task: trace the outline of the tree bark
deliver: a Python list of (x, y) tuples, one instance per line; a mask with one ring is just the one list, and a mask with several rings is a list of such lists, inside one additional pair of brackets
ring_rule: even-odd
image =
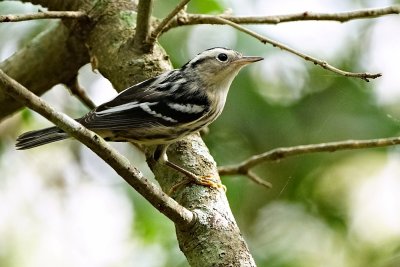
[[(41, 95), (53, 86), (60, 83), (66, 83), (72, 80), (76, 76), (78, 71), (81, 66), (89, 61), (88, 55), (83, 43), (73, 35), (71, 37), (69, 29), (59, 22), (51, 25), (48, 29), (37, 36), (25, 47), (6, 60), (0, 63), (0, 68), (10, 76), (31, 90), (34, 94)], [(0, 121), (22, 107), (20, 103), (16, 101), (5, 92), (4, 88), (0, 88)]]
[[(143, 54), (134, 49), (132, 45), (136, 20), (135, 8), (131, 1), (82, 1), (74, 0), (66, 1), (34, 0), (33, 3), (45, 6), (52, 10), (82, 10), (88, 12), (90, 23), (63, 23), (69, 30), (69, 34), (82, 41), (79, 53), (89, 55), (92, 66), (100, 71), (104, 76), (110, 80), (116, 89), (120, 91), (131, 85), (159, 74), (172, 68), (169, 58), (165, 51), (157, 43), (151, 53)], [(224, 192), (196, 185), (189, 184), (178, 188), (173, 197), (183, 206), (192, 211), (196, 216), (196, 222), (190, 225), (182, 226), (175, 226), (180, 248), (187, 258), (191, 266), (256, 266), (232, 214)], [(216, 164), (199, 135), (195, 134), (172, 146), (168, 152), (170, 160), (191, 171), (198, 175), (211, 176), (216, 180), (220, 182)], [(184, 179), (181, 175), (165, 166), (150, 161), (151, 148), (146, 148), (150, 167), (164, 191), (168, 192), (171, 187)], [(46, 86), (37, 82), (43, 90), (47, 89), (55, 83), (64, 81), (52, 73), (53, 82)], [(40, 62), (45, 66), (49, 64), (42, 59), (46, 51), (42, 51), (31, 56), (41, 54), (41, 59), (34, 59)], [(51, 70), (44, 68), (35, 75), (40, 77)], [(6, 73), (20, 81), (22, 75)], [(24, 84), (30, 89), (35, 86), (31, 84)], [(12, 57), (7, 64), (15, 64)], [(58, 42), (62, 43), (62, 36)], [(46, 55), (45, 59), (51, 61)]]
[[(210, 189), (203, 186), (193, 185), (185, 187), (174, 195), (178, 203), (179, 203), (193, 212), (197, 218), (196, 223), (188, 229), (176, 228), (177, 236), (180, 248), (187, 258), (190, 265), (194, 267), (215, 266), (256, 266), (247, 246), (245, 241), (242, 236), (231, 211), (225, 193), (221, 190)], [(199, 134), (195, 134), (188, 137), (184, 140), (173, 145), (169, 154), (169, 159), (180, 164), (184, 164), (185, 168), (193, 172), (198, 175), (212, 176), (214, 180), (220, 180), (216, 164)], [(152, 167), (157, 177), (163, 177), (166, 173), (170, 174), (164, 179), (158, 180), (164, 190), (169, 190), (169, 188), (186, 177), (177, 177), (176, 173), (171, 172), (162, 166)]]

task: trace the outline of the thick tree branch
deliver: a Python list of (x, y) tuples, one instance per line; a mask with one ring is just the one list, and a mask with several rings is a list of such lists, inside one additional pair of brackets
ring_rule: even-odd
[(29, 20), (46, 19), (81, 19), (86, 17), (86, 16), (85, 12), (79, 11), (48, 11), (44, 12), (45, 11), (41, 12), (28, 14), (21, 14), (15, 15), (17, 14), (5, 15), (0, 15), (0, 22), (16, 22)]
[(70, 135), (78, 140), (88, 147), (114, 169), (123, 179), (140, 193), (144, 197), (157, 209), (178, 225), (184, 228), (190, 226), (193, 220), (193, 213), (180, 205), (174, 200), (168, 196), (160, 189), (155, 185), (146, 179), (140, 171), (130, 164), (128, 160), (120, 154), (98, 135), (91, 131), (85, 128), (80, 124), (66, 115), (56, 111), (47, 103), (32, 93), (27, 89), (0, 70), (0, 83), (7, 89), (7, 93), (28, 107), (37, 112), (58, 126)]
[[(62, 22), (56, 22), (43, 32), (36, 37), (26, 46), (4, 61), (0, 63), (0, 68), (2, 70), (38, 95), (42, 94), (48, 90), (53, 86), (60, 83), (67, 83), (75, 77), (80, 67), (89, 61), (87, 49), (81, 41), (74, 35), (70, 31)], [(5, 89), (0, 86), (0, 121), (23, 106), (17, 101), (6, 93)]]
[(348, 150), (372, 148), (385, 147), (392, 146), (400, 144), (400, 137), (394, 137), (390, 138), (386, 138), (366, 140), (351, 140), (335, 142), (317, 144), (303, 145), (291, 147), (286, 147), (274, 149), (261, 154), (255, 155), (245, 160), (238, 164), (230, 166), (223, 166), (218, 169), (220, 175), (234, 175), (239, 174), (244, 175), (248, 175), (250, 169), (264, 162), (281, 160), (286, 158), (299, 155), (323, 152), (333, 152), (343, 150)]
[(172, 20), (186, 5), (190, 0), (182, 0), (168, 15), (164, 18), (152, 32), (149, 39), (149, 43), (152, 44), (154, 43), (159, 36), (164, 30), (164, 29), (168, 27), (169, 24)]
[(137, 17), (136, 24), (136, 30), (134, 38), (134, 46), (138, 51), (147, 52), (148, 52), (148, 48), (151, 47), (147, 44), (148, 34), (149, 36), (150, 22), (152, 10), (153, 0), (139, 0)]
[(219, 20), (227, 25), (229, 25), (257, 39), (266, 45), (268, 43), (275, 47), (277, 47), (300, 57), (307, 61), (311, 62), (322, 67), (323, 68), (335, 73), (341, 75), (348, 77), (352, 77), (359, 78), (368, 82), (370, 78), (371, 79), (375, 79), (383, 75), (379, 73), (374, 74), (368, 73), (355, 73), (342, 70), (335, 67), (327, 63), (327, 62), (300, 52), (288, 46), (269, 38), (263, 36), (240, 25), (232, 22), (228, 20), (218, 17), (217, 20)]
[(368, 19), (393, 14), (400, 14), (400, 6), (396, 5), (383, 8), (375, 8), (358, 10), (354, 11), (333, 13), (320, 13), (307, 11), (299, 13), (278, 15), (262, 16), (234, 16), (222, 14), (222, 15), (187, 14), (177, 17), (173, 20), (164, 28), (163, 32), (165, 32), (172, 28), (189, 25), (208, 24), (226, 24), (217, 18), (222, 18), (238, 24), (276, 24), (288, 22), (305, 21), (329, 21), (346, 22), (358, 19)]
[[(183, 186), (178, 189), (174, 197), (178, 202), (192, 210), (196, 215), (197, 221), (193, 228), (187, 229), (176, 229), (179, 243), (181, 249), (188, 259), (190, 266), (194, 267), (215, 266), (241, 266), (245, 267), (256, 266), (252, 257), (229, 208), (229, 204), (225, 194), (220, 190), (212, 189), (202, 186), (192, 184), (187, 186)], [(198, 133), (187, 137), (183, 140), (172, 145), (168, 154), (169, 160), (185, 165), (185, 169), (189, 170), (198, 175), (203, 175), (209, 177), (213, 177), (213, 180), (219, 180), (216, 164)], [(149, 165), (157, 177), (164, 175), (165, 179), (159, 180), (162, 187), (168, 190), (170, 186), (178, 183), (187, 178), (182, 176), (174, 171), (159, 165), (154, 166)]]

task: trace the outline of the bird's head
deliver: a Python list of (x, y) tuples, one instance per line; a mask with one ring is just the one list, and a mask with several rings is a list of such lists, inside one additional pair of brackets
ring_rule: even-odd
[(182, 67), (182, 70), (188, 74), (194, 76), (202, 81), (205, 86), (212, 88), (219, 89), (224, 88), (228, 89), (232, 81), (241, 68), (251, 63), (259, 61), (263, 59), (262, 57), (250, 56), (244, 56), (240, 53), (234, 50), (220, 47), (216, 47), (204, 51), (196, 56)]

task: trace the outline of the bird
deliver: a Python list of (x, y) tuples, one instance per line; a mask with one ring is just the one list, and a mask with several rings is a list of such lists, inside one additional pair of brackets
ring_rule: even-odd
[[(164, 164), (187, 176), (190, 180), (198, 184), (215, 188), (225, 188), (219, 183), (215, 183), (208, 177), (200, 177), (167, 159), (167, 149), (169, 145), (192, 133), (197, 132), (212, 123), (221, 113), (224, 107), (230, 86), (232, 82), (242, 67), (264, 59), (258, 56), (245, 56), (234, 50), (222, 47), (213, 47), (198, 54), (180, 68), (172, 70), (129, 87), (121, 92), (113, 99), (98, 106), (76, 121), (99, 135), (107, 141), (132, 142), (141, 145), (156, 145), (153, 155), (154, 160)], [(24, 133), (17, 138), (16, 149), (21, 150), (28, 149), (69, 138), (68, 134), (57, 126), (47, 128)]]

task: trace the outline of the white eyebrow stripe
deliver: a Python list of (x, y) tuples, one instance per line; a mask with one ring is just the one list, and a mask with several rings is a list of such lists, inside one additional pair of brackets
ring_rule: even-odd
[(204, 111), (205, 110), (205, 106), (201, 105), (191, 104), (184, 104), (172, 103), (168, 103), (168, 106), (173, 109), (184, 113), (199, 113)]
[(153, 116), (160, 118), (167, 121), (174, 122), (178, 122), (178, 121), (170, 117), (162, 115), (162, 114), (156, 112), (150, 108), (151, 105), (155, 105), (159, 103), (157, 102), (153, 103), (145, 102), (144, 103), (140, 103), (139, 106), (142, 110), (152, 115)]
[(96, 112), (97, 115), (104, 115), (104, 114), (117, 112), (132, 109), (138, 107), (140, 105), (138, 101), (133, 101), (135, 102), (132, 102), (120, 105), (107, 109), (104, 110), (99, 112)]

